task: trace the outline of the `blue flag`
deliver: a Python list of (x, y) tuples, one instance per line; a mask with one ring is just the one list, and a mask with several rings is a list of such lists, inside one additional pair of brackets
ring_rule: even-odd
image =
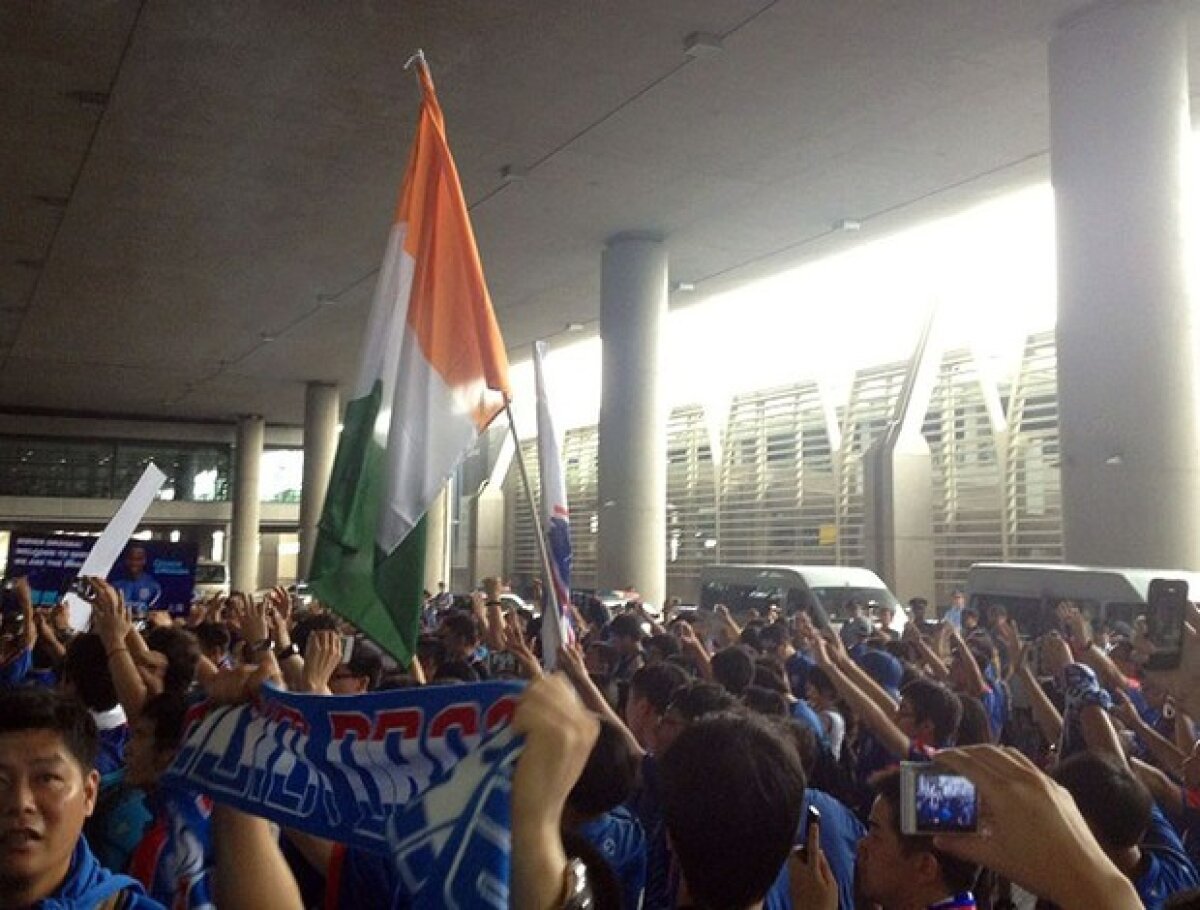
[(508, 892), (511, 777), (522, 742), (508, 727), (523, 682), (490, 683), (415, 688), (337, 697), (289, 693), (265, 685), (255, 704), (234, 706), (197, 706), (182, 749), (167, 773), (166, 783), (183, 783), (233, 807), (306, 833), (390, 856), (406, 903), (414, 907), (508, 907)]

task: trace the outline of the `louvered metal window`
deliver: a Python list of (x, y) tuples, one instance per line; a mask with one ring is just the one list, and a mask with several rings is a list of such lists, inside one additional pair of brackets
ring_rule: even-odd
[(1007, 558), (1016, 561), (1061, 562), (1063, 553), (1055, 339), (1052, 331), (1031, 336), (1027, 341), (1009, 409), (1010, 432), (1005, 490), (1005, 514), (1007, 537)]
[(855, 376), (849, 403), (842, 421), (842, 444), (838, 457), (839, 479), (837, 495), (837, 537), (834, 556), (838, 564), (863, 566), (865, 562), (863, 534), (865, 517), (863, 495), (863, 454), (887, 426), (892, 417), (906, 375), (907, 363), (895, 363), (860, 371)]
[[(841, 420), (841, 447), (832, 452), (818, 386), (810, 381), (735, 397), (723, 436), (719, 469), (715, 465), (704, 412), (698, 405), (675, 409), (668, 422), (667, 593), (694, 601), (701, 567), (711, 562), (864, 564), (863, 454), (891, 421), (908, 364), (896, 363), (859, 371)], [(972, 358), (965, 351), (951, 352), (944, 356), (923, 427), (933, 460), (933, 513), (936, 595), (943, 602), (964, 580), (972, 562), (1000, 559), (1062, 561), (1062, 545), (1054, 336), (1047, 332), (1029, 337), (1009, 401), (1007, 439), (995, 439)], [(575, 558), (573, 586), (595, 588), (597, 529), (597, 427), (570, 430), (563, 446)], [(541, 574), (529, 510), (515, 465), (507, 480), (507, 565), (515, 579)], [(534, 441), (521, 445), (536, 491), (538, 474)]]
[(938, 603), (948, 603), (954, 588), (964, 586), (968, 570), (974, 562), (1002, 560), (1003, 556), (1002, 538), (1003, 500), (1001, 459), (976, 371), (975, 361), (968, 351), (954, 351), (943, 356), (938, 379), (931, 396), (923, 431), (931, 450), (932, 470), (935, 595)]

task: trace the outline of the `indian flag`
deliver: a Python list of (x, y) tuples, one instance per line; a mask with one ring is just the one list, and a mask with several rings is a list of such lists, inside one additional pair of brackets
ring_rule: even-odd
[(422, 592), (425, 540), (423, 515), (480, 433), (503, 408), (509, 394), (507, 358), (490, 300), (457, 173), (447, 142), (443, 118), (427, 66), (418, 61), (422, 98), (418, 127), (372, 303), (355, 390), (347, 408), (321, 520), (309, 581), (315, 595), (406, 665), (414, 654)]

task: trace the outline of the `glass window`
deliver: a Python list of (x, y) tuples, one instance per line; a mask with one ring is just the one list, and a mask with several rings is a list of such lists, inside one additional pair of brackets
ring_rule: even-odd
[(300, 503), (303, 476), (303, 449), (276, 449), (266, 450), (263, 454), (260, 470), (260, 501), (276, 503)]

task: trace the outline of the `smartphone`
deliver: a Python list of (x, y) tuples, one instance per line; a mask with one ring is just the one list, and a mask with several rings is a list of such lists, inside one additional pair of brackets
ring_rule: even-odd
[(1184, 636), (1184, 625), (1188, 603), (1188, 583), (1184, 580), (1156, 578), (1150, 582), (1147, 597), (1147, 617), (1149, 638), (1155, 649), (1145, 664), (1147, 670), (1169, 670), (1178, 668), (1182, 655)]
[(905, 762), (901, 764), (901, 832), (906, 835), (926, 835), (977, 832), (979, 821), (979, 804), (975, 786), (969, 779), (951, 772), (935, 763)]
[(805, 844), (810, 845), (813, 841), (814, 827), (819, 827), (821, 819), (821, 814), (819, 809), (815, 806), (810, 804), (807, 808), (806, 812), (805, 831)]
[(355, 636), (352, 634), (346, 634), (341, 636), (341, 663), (344, 665), (349, 663), (353, 655), (355, 643)]

